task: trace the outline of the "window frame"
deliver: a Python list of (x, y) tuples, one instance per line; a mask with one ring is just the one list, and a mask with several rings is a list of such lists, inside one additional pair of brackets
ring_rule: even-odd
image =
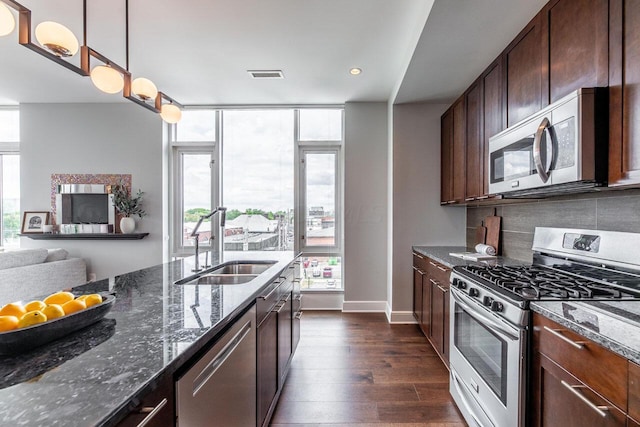
[[(20, 110), (19, 106), (0, 106), (0, 110), (5, 111), (16, 111), (18, 114), (18, 140), (14, 141), (0, 140), (0, 159), (4, 156), (5, 155), (17, 155), (20, 160), (20, 141), (21, 137), (20, 128)], [(0, 160), (0, 247), (4, 245), (4, 233), (5, 229), (4, 220), (4, 197), (1, 190), (4, 188), (4, 182), (3, 178), (4, 174), (4, 161)], [(19, 207), (19, 212), (22, 213), (20, 205)], [(20, 243), (18, 243), (18, 247), (20, 247)]]

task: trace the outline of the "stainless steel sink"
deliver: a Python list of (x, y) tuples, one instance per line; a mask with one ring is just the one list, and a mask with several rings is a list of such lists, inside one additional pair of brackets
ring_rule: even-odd
[(197, 274), (179, 280), (173, 283), (179, 285), (233, 285), (246, 283), (252, 280), (276, 263), (275, 261), (233, 261), (211, 269), (205, 270)]
[(189, 284), (214, 285), (232, 285), (246, 283), (252, 280), (257, 277), (257, 275), (247, 274), (207, 274), (197, 278)]

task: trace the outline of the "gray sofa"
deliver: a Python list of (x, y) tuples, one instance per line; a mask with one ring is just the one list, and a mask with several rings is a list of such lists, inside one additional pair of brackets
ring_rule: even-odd
[(10, 302), (21, 301), (27, 302), (35, 297), (44, 296), (57, 291), (86, 283), (87, 279), (86, 265), (83, 259), (77, 258), (69, 258), (66, 249), (49, 249), (39, 248), (0, 252), (0, 306)]

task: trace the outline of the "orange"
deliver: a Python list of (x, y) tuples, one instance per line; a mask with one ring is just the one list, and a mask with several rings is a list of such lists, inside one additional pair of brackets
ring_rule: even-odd
[(0, 316), (14, 316), (18, 318), (18, 319), (22, 317), (28, 311), (19, 303), (10, 303), (3, 306), (0, 310)]
[(66, 315), (67, 315), (86, 309), (86, 304), (81, 300), (75, 299), (62, 304), (62, 308)]
[(38, 310), (28, 312), (21, 317), (18, 323), (18, 328), (23, 328), (31, 326), (37, 324), (42, 323), (47, 321), (47, 317), (39, 310)]
[(27, 313), (28, 312), (35, 311), (39, 311), (43, 310), (46, 306), (46, 305), (43, 301), (35, 300), (26, 304), (24, 307)]
[(11, 316), (7, 315), (8, 316), (0, 316), (0, 332), (4, 332), (16, 329), (18, 328), (19, 319), (15, 316)]
[(42, 311), (45, 316), (46, 316), (48, 320), (52, 320), (61, 317), (65, 315), (65, 313), (61, 305), (57, 304), (48, 304)]
[(45, 304), (49, 305), (52, 304), (56, 304), (61, 305), (68, 301), (73, 300), (75, 296), (70, 292), (60, 291), (50, 295), (43, 300)]
[(84, 300), (85, 303), (87, 308), (102, 303), (102, 297), (98, 294), (90, 294), (89, 296), (88, 294)]

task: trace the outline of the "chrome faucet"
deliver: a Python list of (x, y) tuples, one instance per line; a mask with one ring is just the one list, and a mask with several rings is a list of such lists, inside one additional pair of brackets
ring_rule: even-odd
[[(220, 227), (224, 229), (226, 218), (226, 207), (217, 207), (217, 208), (205, 215), (201, 215), (196, 225), (190, 235), (190, 237), (194, 238), (195, 254), (195, 265), (192, 271), (197, 272), (202, 270), (199, 264), (199, 235), (198, 231), (203, 221), (210, 218), (217, 213), (221, 211), (220, 223)], [(211, 231), (213, 234), (213, 227), (211, 227)]]

